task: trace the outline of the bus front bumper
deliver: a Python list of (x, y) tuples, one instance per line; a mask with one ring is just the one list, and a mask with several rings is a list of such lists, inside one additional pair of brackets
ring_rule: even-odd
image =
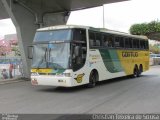
[(41, 75), (37, 76), (31, 76), (31, 81), (32, 85), (40, 85), (53, 86), (57, 86), (70, 87), (74, 86), (72, 82), (72, 77), (68, 77), (62, 76), (61, 77), (55, 76), (50, 76)]

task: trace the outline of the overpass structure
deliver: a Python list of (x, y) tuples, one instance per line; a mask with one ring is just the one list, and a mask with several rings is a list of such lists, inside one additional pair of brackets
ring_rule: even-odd
[(1, 0), (0, 3), (0, 19), (11, 18), (16, 28), (17, 33), (19, 41), (19, 44), (22, 56), (24, 69), (24, 77), (29, 78), (30, 76), (30, 71), (29, 73), (30, 67), (30, 60), (28, 60), (27, 55), (27, 46), (31, 45), (37, 28), (44, 27), (54, 25), (66, 24), (67, 21), (71, 11), (79, 10), (94, 7), (100, 6), (104, 4), (115, 3), (115, 2), (128, 1), (126, 0)]

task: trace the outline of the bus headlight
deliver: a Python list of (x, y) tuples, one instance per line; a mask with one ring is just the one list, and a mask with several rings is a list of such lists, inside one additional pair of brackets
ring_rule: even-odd
[(69, 77), (71, 77), (71, 73), (64, 73), (64, 76)]
[(65, 77), (63, 76), (67, 77), (71, 77), (71, 73), (59, 73), (61, 74), (56, 74), (56, 76), (61, 77)]

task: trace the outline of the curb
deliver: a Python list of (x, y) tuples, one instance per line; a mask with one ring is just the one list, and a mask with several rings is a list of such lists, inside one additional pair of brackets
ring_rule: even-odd
[(16, 78), (10, 79), (0, 80), (0, 85), (14, 83), (19, 82), (23, 82), (28, 81), (31, 79), (20, 77), (22, 78)]

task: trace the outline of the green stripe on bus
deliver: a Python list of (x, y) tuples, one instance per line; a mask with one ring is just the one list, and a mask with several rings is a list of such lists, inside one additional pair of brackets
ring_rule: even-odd
[(123, 69), (119, 59), (118, 54), (116, 50), (109, 50), (101, 49), (99, 50), (101, 55), (106, 68), (109, 72), (114, 73), (123, 71)]

